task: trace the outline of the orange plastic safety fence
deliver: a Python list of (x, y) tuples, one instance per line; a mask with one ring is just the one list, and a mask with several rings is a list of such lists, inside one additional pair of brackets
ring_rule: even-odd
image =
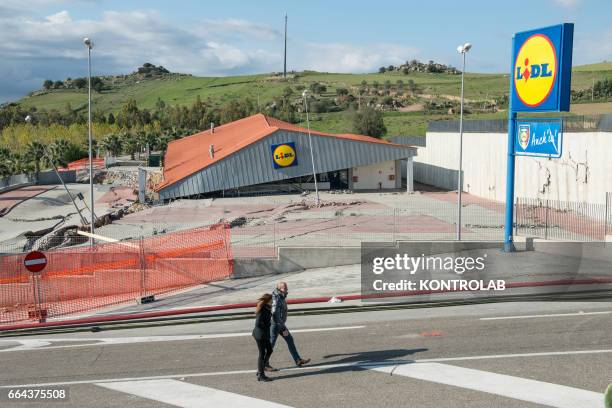
[(163, 294), (226, 278), (232, 274), (232, 257), (228, 224), (219, 224), (213, 226), (198, 228), (135, 240), (95, 245), (85, 245), (63, 248), (46, 252), (48, 262), (44, 272), (37, 274), (27, 273), (23, 264), (24, 254), (0, 257), (0, 325), (50, 319), (78, 313), (91, 312), (97, 309), (126, 302), (134, 302), (143, 296)]

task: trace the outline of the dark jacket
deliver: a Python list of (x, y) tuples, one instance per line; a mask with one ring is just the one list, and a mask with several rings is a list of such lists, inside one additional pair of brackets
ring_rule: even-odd
[(260, 311), (260, 312), (256, 314), (255, 325), (252, 333), (253, 337), (257, 340), (261, 340), (270, 337), (270, 333), (271, 319), (272, 316), (270, 307), (268, 305), (264, 305)]
[(287, 305), (285, 300), (285, 296), (279, 289), (275, 289), (272, 293), (272, 314), (273, 324), (279, 333), (287, 329), (285, 325), (287, 318)]

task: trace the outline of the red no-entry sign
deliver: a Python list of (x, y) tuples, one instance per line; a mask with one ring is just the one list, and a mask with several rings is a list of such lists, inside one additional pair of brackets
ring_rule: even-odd
[(29, 271), (34, 273), (41, 272), (45, 268), (47, 264), (47, 259), (43, 252), (37, 251), (32, 251), (25, 256), (24, 262), (25, 268)]

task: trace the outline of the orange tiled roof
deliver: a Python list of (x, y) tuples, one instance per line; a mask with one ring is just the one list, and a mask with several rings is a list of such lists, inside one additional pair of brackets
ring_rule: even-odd
[[(170, 142), (167, 149), (164, 162), (164, 181), (154, 188), (158, 191), (182, 179), (215, 163), (249, 145), (254, 143), (279, 130), (307, 133), (307, 129), (258, 113), (248, 117), (216, 127), (211, 134), (211, 129)], [(368, 136), (351, 134), (334, 134), (315, 131), (310, 131), (313, 135), (395, 146), (395, 144)], [(209, 147), (212, 143), (214, 147), (214, 157), (210, 158)]]

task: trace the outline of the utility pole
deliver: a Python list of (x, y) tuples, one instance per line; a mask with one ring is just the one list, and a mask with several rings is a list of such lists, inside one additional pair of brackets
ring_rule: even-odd
[(287, 49), (287, 13), (285, 13), (285, 22), (284, 41), (284, 61), (283, 78), (286, 78), (286, 73)]

